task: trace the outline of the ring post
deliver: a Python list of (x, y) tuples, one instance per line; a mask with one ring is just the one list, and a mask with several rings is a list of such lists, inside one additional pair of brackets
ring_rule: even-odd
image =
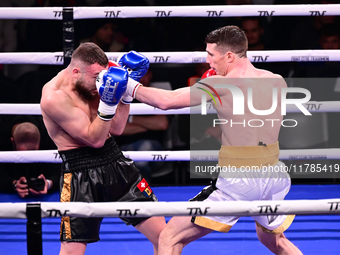
[(70, 62), (72, 54), (74, 50), (74, 25), (73, 12), (73, 8), (68, 7), (64, 7), (63, 10), (63, 42), (64, 62), (64, 66), (68, 66)]
[(42, 231), (41, 212), (41, 208), (40, 203), (28, 203), (26, 206), (27, 223), (26, 228), (27, 226), (27, 254), (30, 255), (41, 255), (43, 254), (42, 249)]

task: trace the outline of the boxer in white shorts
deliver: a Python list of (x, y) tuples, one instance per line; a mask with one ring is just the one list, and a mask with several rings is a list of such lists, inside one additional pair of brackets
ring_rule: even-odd
[[(278, 142), (274, 144), (257, 146), (222, 146), (219, 155), (219, 165), (221, 168), (230, 164), (239, 167), (233, 171), (229, 170), (221, 171), (217, 180), (214, 184), (207, 187), (190, 201), (242, 201), (265, 200), (283, 200), (290, 189), (291, 184), (290, 177), (285, 171), (284, 164), (278, 160), (279, 149)], [(251, 216), (256, 222), (257, 226), (267, 233), (280, 234), (284, 232), (291, 224), (295, 215), (265, 215), (263, 216)], [(192, 218), (192, 222), (200, 226), (214, 230), (227, 233), (230, 229), (238, 220), (240, 216), (198, 216)], [(253, 163), (249, 166), (249, 157)], [(260, 169), (262, 164), (268, 167)]]
[[(219, 166), (230, 166), (239, 169), (246, 166), (253, 167), (269, 166), (273, 167), (280, 163), (278, 157), (279, 153), (278, 138), (283, 118), (281, 111), (281, 98), (287, 95), (281, 95), (282, 89), (287, 87), (285, 80), (279, 75), (255, 68), (247, 57), (248, 42), (244, 32), (236, 26), (227, 26), (215, 30), (209, 33), (206, 38), (207, 61), (211, 68), (203, 75), (202, 79), (191, 87), (182, 88), (172, 91), (146, 87), (140, 85), (128, 86), (127, 93), (139, 101), (164, 110), (181, 108), (191, 106), (202, 105), (202, 98), (205, 97), (215, 109), (222, 125), (215, 126), (221, 133), (222, 146), (219, 157)], [(290, 180), (285, 173), (275, 178), (266, 174), (257, 178), (249, 174), (241, 176), (219, 176), (215, 187), (212, 186), (202, 191), (196, 199), (219, 200), (252, 200), (257, 199), (270, 200), (283, 199), (290, 186)], [(159, 255), (172, 254), (181, 254), (183, 247), (189, 243), (216, 230), (227, 232), (236, 222), (239, 217), (197, 217), (193, 219), (189, 217), (173, 217), (161, 233), (159, 241)], [(259, 240), (271, 251), (276, 254), (302, 254), (300, 250), (286, 238), (283, 232), (291, 223), (295, 216), (286, 216), (270, 217), (253, 217), (256, 221), (256, 230)], [(267, 113), (259, 114), (255, 110)]]

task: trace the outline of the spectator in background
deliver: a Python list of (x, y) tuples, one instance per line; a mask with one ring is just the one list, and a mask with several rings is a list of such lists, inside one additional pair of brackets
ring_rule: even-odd
[(257, 17), (250, 17), (242, 19), (241, 24), (241, 29), (245, 32), (248, 42), (248, 50), (265, 50), (265, 45), (262, 40), (262, 37), (264, 33), (264, 29), (261, 25), (260, 19)]
[(105, 19), (101, 19), (97, 20), (91, 20), (90, 27), (91, 27), (90, 32), (90, 37), (81, 40), (80, 43), (87, 42), (92, 42), (96, 44), (105, 52), (113, 52), (128, 51), (127, 46), (128, 42), (128, 38), (124, 35), (112, 21)]
[[(131, 115), (129, 118), (124, 131), (121, 136), (115, 138), (117, 142), (120, 146), (123, 151), (159, 151), (163, 150), (166, 137), (166, 132), (169, 126), (169, 120), (167, 115)], [(137, 161), (135, 163), (140, 170), (143, 176), (149, 184), (151, 181), (151, 170), (162, 166), (163, 162), (155, 162)], [(143, 85), (143, 86), (152, 87), (156, 84), (157, 88), (158, 87), (166, 88), (161, 86), (157, 86), (157, 84), (152, 82), (153, 72), (149, 69), (147, 73), (142, 77), (140, 81)], [(171, 86), (167, 83), (157, 83), (160, 84), (167, 84), (169, 85), (168, 89), (171, 89)], [(134, 101), (135, 103), (139, 101)]]
[(326, 24), (320, 29), (319, 34), (319, 44), (321, 48), (321, 49), (325, 49), (329, 50), (334, 49), (340, 49), (340, 28), (338, 25), (334, 24)]
[[(15, 52), (17, 49), (18, 41), (17, 29), (17, 25), (18, 21), (14, 19), (0, 19), (0, 51), (3, 52)], [(0, 7), (14, 7), (15, 5), (13, 1), (9, 0), (2, 0), (0, 3)]]
[[(324, 25), (329, 24), (338, 24), (338, 19), (336, 16), (316, 15), (318, 16), (306, 17), (303, 18), (304, 21), (299, 23), (293, 30), (291, 34), (291, 39), (290, 43), (293, 50), (300, 49), (314, 49), (318, 48), (319, 44), (319, 36), (320, 30)], [(334, 4), (338, 2), (335, 0), (320, 0), (319, 4)]]
[[(264, 20), (257, 17), (246, 17), (241, 20), (240, 28), (244, 31), (248, 41), (248, 51), (259, 51), (271, 49), (272, 44), (268, 38), (268, 36), (266, 40), (267, 29), (263, 26)], [(272, 63), (267, 62), (254, 62), (253, 64), (256, 68), (268, 70), (274, 73), (281, 74), (284, 78), (288, 75), (289, 68), (290, 68), (289, 64), (276, 62)]]
[[(13, 52), (17, 51), (18, 39), (18, 33), (17, 29), (18, 21), (14, 19), (0, 19), (0, 52)], [(2, 0), (0, 3), (0, 7), (14, 7), (15, 3), (11, 0)], [(7, 76), (8, 71), (5, 69), (7, 69), (7, 65), (0, 64), (0, 71), (2, 77), (2, 74), (3, 74)], [(1, 81), (4, 78), (0, 77)]]
[[(46, 194), (58, 190), (59, 186), (60, 168), (60, 164), (50, 163), (13, 163), (11, 164), (2, 164), (2, 175), (0, 189), (6, 192), (11, 192), (15, 191), (22, 199), (30, 194), (37, 196)], [(39, 150), (40, 142), (40, 133), (38, 128), (33, 124), (29, 122), (23, 122), (13, 126), (11, 140), (15, 151)]]
[[(300, 62), (296, 64), (296, 66), (292, 69), (293, 77), (300, 77), (304, 78), (313, 77), (325, 78), (338, 77), (340, 76), (340, 65), (338, 61), (334, 62), (330, 62), (330, 61), (326, 59), (318, 62)], [(335, 24), (326, 24), (320, 28), (318, 35), (318, 48), (325, 50), (329, 50), (340, 49), (340, 27)], [(325, 94), (325, 91), (320, 90), (318, 93)], [(327, 58), (327, 55), (324, 56)]]

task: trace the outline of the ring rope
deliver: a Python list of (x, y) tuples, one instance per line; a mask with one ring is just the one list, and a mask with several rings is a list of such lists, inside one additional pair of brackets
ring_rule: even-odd
[[(42, 217), (78, 216), (83, 217), (113, 217), (130, 216), (141, 217), (145, 216), (204, 215), (237, 215), (244, 216), (274, 214), (339, 214), (338, 206), (340, 203), (340, 199), (329, 199), (325, 200), (268, 201), (257, 201), (247, 202), (243, 201), (223, 202), (202, 202), (190, 203), (186, 202), (130, 203), (40, 203)], [(73, 19), (102, 18), (169, 17), (226, 17), (249, 16), (307, 16), (340, 15), (340, 5), (263, 5), (253, 6), (192, 6), (170, 7), (72, 7)], [(248, 52), (248, 58), (253, 62), (272, 62), (279, 61), (283, 62), (298, 61), (340, 61), (340, 51), (307, 51), (281, 51), (285, 54), (274, 51), (263, 51), (261, 52)], [(0, 18), (5, 19), (40, 19), (63, 20), (63, 7), (44, 8), (0, 8)], [(54, 53), (10, 53), (0, 54), (0, 63), (7, 64), (21, 63), (26, 64), (51, 64), (60, 65), (64, 64), (64, 53), (59, 51)], [(147, 56), (151, 63), (194, 63), (205, 62), (206, 53), (196, 52), (194, 56), (190, 55), (194, 53), (178, 53), (181, 57), (174, 56), (176, 53), (166, 54), (162, 52)], [(0, 218), (27, 218), (27, 203), (1, 203)], [(116, 60), (121, 53), (107, 53), (110, 59)], [(54, 155), (54, 161), (60, 160), (56, 151), (48, 151), (49, 155)], [(39, 105), (35, 105), (35, 111), (41, 114)], [(183, 155), (189, 154), (190, 161), (190, 152), (179, 152)], [(166, 160), (166, 155), (160, 158)], [(182, 55), (186, 55), (186, 59), (183, 59)], [(0, 162), (3, 158), (0, 153)], [(11, 152), (6, 152), (8, 157)], [(158, 157), (160, 152), (155, 152)], [(319, 156), (321, 150), (317, 150)], [(135, 152), (123, 152), (126, 154)], [(16, 158), (13, 162), (19, 162)]]
[[(276, 215), (285, 214), (307, 215), (322, 214), (332, 214), (330, 215), (340, 214), (340, 198), (336, 199), (305, 200), (255, 201), (237, 201), (191, 202), (113, 202), (105, 203), (101, 202), (95, 203), (73, 202), (62, 203), (56, 202), (44, 202), (40, 203), (42, 218), (67, 216), (74, 217), (138, 217), (161, 216), (195, 216), (199, 215), (210, 216), (236, 216), (234, 215), (245, 216)], [(26, 218), (26, 203), (1, 203), (0, 218)]]
[[(110, 6), (104, 7), (70, 7), (73, 11), (74, 15), (73, 19), (115, 18), (153, 18), (176, 17), (234, 17), (257, 16), (317, 16), (340, 15), (340, 4), (328, 4), (322, 5), (318, 4), (310, 5), (299, 4), (300, 5), (215, 5), (211, 6), (207, 5), (203, 6), (146, 6), (124, 7), (114, 7)], [(0, 10), (0, 17), (3, 19), (31, 19), (54, 20), (62, 20), (63, 16), (63, 7), (2, 7)]]
[[(201, 114), (201, 106), (187, 107), (179, 109), (166, 110), (162, 110), (158, 108), (142, 103), (132, 103), (130, 107), (130, 115), (144, 115), (148, 114), (153, 115), (191, 114)], [(4, 104), (0, 104), (0, 114), (7, 115), (41, 115), (40, 104)], [(308, 111), (312, 113), (333, 112), (340, 112), (340, 101), (309, 101), (308, 103), (302, 104)], [(301, 113), (301, 110), (294, 105), (288, 104), (286, 111), (288, 113)], [(212, 114), (216, 112), (211, 103), (207, 103), (207, 113)]]
[[(248, 59), (252, 62), (317, 62), (340, 61), (340, 50), (281, 50), (277, 51), (268, 50), (264, 51), (248, 51), (247, 54)], [(63, 52), (2, 52), (0, 55), (0, 63), (5, 64), (35, 64), (58, 65), (64, 65), (64, 59)], [(149, 59), (150, 63), (179, 63), (183, 64), (196, 63), (205, 63), (207, 53), (202, 51), (198, 51), (194, 52), (140, 52)], [(109, 59), (109, 60), (116, 61), (125, 52), (105, 52)]]
[[(135, 161), (218, 161), (218, 150), (198, 151), (194, 150), (188, 151), (123, 151), (124, 156)], [(62, 162), (57, 150), (39, 150), (35, 151), (0, 151), (0, 163), (60, 163)], [(319, 149), (300, 149), (280, 150), (279, 159), (284, 160), (327, 160), (340, 159), (340, 148), (323, 148)]]

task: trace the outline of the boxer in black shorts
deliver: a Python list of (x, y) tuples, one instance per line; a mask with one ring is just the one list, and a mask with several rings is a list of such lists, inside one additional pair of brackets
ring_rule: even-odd
[[(156, 201), (158, 200), (147, 183), (143, 178), (132, 160), (125, 158), (118, 146), (112, 137), (106, 140), (104, 147), (97, 149), (90, 147), (83, 147), (76, 149), (65, 151), (59, 151), (61, 157), (63, 161), (62, 168), (62, 176), (60, 188), (60, 192), (61, 202), (111, 202)], [(99, 240), (99, 227), (103, 218), (92, 218), (62, 217), (60, 241), (77, 241), (91, 243)], [(126, 224), (135, 226), (148, 218), (142, 217), (140, 218), (121, 218)], [(144, 183), (142, 189), (140, 183)]]
[[(95, 43), (83, 43), (73, 52), (70, 64), (43, 87), (40, 105), (45, 126), (51, 138), (56, 145), (63, 160), (61, 182), (61, 202), (77, 201), (82, 202), (147, 201), (157, 201), (156, 197), (135, 166), (132, 160), (125, 158), (113, 139), (110, 135), (120, 135), (124, 130), (129, 114), (130, 105), (132, 98), (125, 93), (128, 83), (138, 84), (138, 80), (146, 73), (149, 65), (147, 58), (135, 52), (130, 52), (125, 55), (125, 63), (121, 67), (115, 63), (109, 62), (105, 53)], [(99, 230), (102, 218), (63, 217), (61, 224), (61, 242), (60, 255), (72, 254), (77, 255), (85, 254), (87, 243), (99, 241)], [(164, 217), (151, 217), (149, 218), (121, 218), (128, 224), (133, 225), (136, 229), (147, 237), (153, 245), (154, 253), (158, 254), (158, 245), (159, 235), (166, 225)]]

